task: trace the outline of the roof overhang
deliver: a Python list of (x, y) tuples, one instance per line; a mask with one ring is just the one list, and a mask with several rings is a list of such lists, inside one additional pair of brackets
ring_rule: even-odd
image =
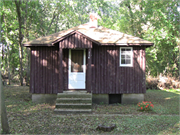
[(102, 46), (144, 46), (149, 47), (154, 45), (154, 43), (101, 43)]
[(26, 43), (22, 44), (26, 47), (39, 46), (55, 46), (53, 45), (61, 41), (71, 35), (75, 34), (76, 33), (86, 38), (94, 43), (97, 43), (95, 44), (100, 45), (100, 43), (87, 36), (76, 30), (75, 30), (71, 32), (61, 37), (62, 38), (57, 39), (54, 41), (48, 44), (44, 43), (45, 44), (40, 44)]
[(101, 46), (140, 46), (149, 47), (154, 45), (154, 43), (142, 39), (138, 37), (133, 37), (135, 36), (125, 34), (118, 31), (113, 30), (102, 27), (94, 28), (95, 29), (89, 28), (87, 27), (87, 23), (86, 25), (82, 25), (66, 30), (43, 37), (36, 39), (32, 41), (27, 42), (23, 44), (25, 47), (40, 46), (53, 46), (57, 43), (74, 34), (78, 34), (84, 37), (94, 43)]

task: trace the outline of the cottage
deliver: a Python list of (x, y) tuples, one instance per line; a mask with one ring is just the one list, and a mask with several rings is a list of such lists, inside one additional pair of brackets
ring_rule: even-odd
[(56, 94), (71, 91), (87, 91), (88, 93), (92, 93), (92, 101), (98, 103), (102, 102), (107, 104), (116, 102), (123, 103), (135, 103), (144, 100), (144, 93), (146, 93), (145, 65), (146, 61), (145, 54), (145, 48), (153, 45), (153, 43), (134, 36), (129, 35), (97, 25), (97, 17), (92, 15), (90, 17), (90, 22), (76, 27), (43, 37), (31, 41), (24, 44), (24, 46), (31, 48), (31, 64), (30, 87), (30, 91), (32, 94), (32, 100), (36, 102), (56, 101)]

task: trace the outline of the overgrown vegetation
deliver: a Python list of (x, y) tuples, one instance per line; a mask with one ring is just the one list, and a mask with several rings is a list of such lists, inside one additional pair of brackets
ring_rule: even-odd
[(161, 76), (157, 77), (153, 77), (149, 76), (146, 78), (146, 88), (149, 89), (153, 89), (151, 90), (156, 89), (176, 89), (180, 88), (180, 81), (178, 79), (170, 77), (159, 77)]
[(53, 110), (55, 106), (51, 106), (48, 104), (38, 104), (32, 103), (31, 99), (31, 95), (29, 92), (29, 88), (25, 86), (6, 86), (4, 88), (6, 99), (7, 112), (9, 121), (10, 129), (11, 134), (72, 134), (70, 133), (77, 134), (103, 134), (107, 133), (96, 129), (99, 124), (106, 124), (104, 125), (112, 124), (116, 124), (116, 128), (112, 131), (111, 130), (110, 134), (156, 134), (160, 133), (163, 134), (178, 134), (180, 126), (179, 119), (179, 101), (180, 89), (164, 90), (148, 90), (145, 96), (145, 101), (151, 101), (154, 105), (153, 111), (149, 112), (142, 112), (138, 111), (137, 105), (123, 105), (119, 104), (109, 105), (93, 105), (93, 113), (90, 115), (61, 115), (59, 116), (53, 115)]

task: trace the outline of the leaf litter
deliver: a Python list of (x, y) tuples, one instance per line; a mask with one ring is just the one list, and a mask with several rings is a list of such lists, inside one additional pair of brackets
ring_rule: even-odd
[[(28, 90), (29, 88), (24, 86), (18, 87), (6, 86), (5, 89), (7, 111), (11, 134), (106, 134), (106, 132), (95, 129), (101, 124), (106, 125), (116, 124), (116, 128), (108, 133), (113, 134), (120, 134), (118, 133), (125, 134), (156, 134), (174, 126), (179, 120), (179, 116), (173, 116), (169, 119), (171, 117), (165, 116), (152, 116), (153, 113), (144, 113), (148, 115), (138, 115), (139, 113), (134, 105), (129, 105), (125, 106), (117, 104), (118, 105), (93, 105), (93, 114), (100, 114), (100, 115), (89, 116), (83, 115), (72, 115), (59, 117), (55, 117), (52, 115), (55, 107), (48, 104), (40, 104), (32, 103), (31, 99), (31, 95)], [(120, 116), (112, 115), (107, 117), (101, 114), (134, 114), (131, 116)], [(171, 131), (176, 133), (178, 128), (172, 128)]]

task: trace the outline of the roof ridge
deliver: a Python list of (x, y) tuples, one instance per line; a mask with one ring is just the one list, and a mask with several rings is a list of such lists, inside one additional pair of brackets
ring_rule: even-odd
[(75, 32), (75, 31), (80, 33), (87, 38), (93, 42), (104, 45), (107, 44), (112, 45), (129, 45), (127, 44), (136, 45), (140, 45), (149, 46), (153, 45), (153, 43), (135, 36), (131, 35), (115, 30), (107, 28), (102, 26), (98, 26), (97, 28), (92, 28), (88, 27), (91, 25), (89, 23), (85, 23), (72, 28), (55, 33), (42, 37), (36, 39), (28, 42), (24, 43), (24, 46), (46, 46), (51, 46), (56, 43), (62, 40)]

